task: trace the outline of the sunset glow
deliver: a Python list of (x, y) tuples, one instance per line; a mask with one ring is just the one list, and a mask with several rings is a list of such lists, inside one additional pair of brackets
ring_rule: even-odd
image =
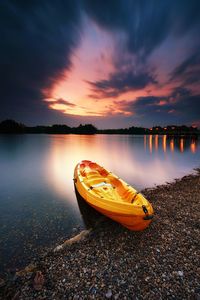
[[(46, 14), (42, 15), (42, 4), (36, 3), (22, 7), (16, 3), (5, 6), (5, 16), (16, 12), (10, 21), (10, 25), (5, 27), (5, 44), (2, 48), (2, 84), (3, 90), (2, 97), (3, 105), (0, 111), (0, 118), (10, 118), (29, 124), (66, 124), (70, 126), (77, 126), (81, 124), (91, 123), (99, 129), (137, 126), (150, 127), (169, 124), (180, 125), (200, 124), (200, 108), (199, 104), (200, 94), (199, 74), (200, 70), (200, 46), (199, 42), (200, 20), (197, 13), (198, 9), (187, 1), (183, 3), (177, 0), (170, 2), (162, 3), (130, 1), (81, 1), (77, 0), (74, 6), (71, 1), (65, 1), (61, 4), (52, 3), (47, 5)], [(6, 54), (9, 58), (8, 64), (5, 60)], [(3, 17), (1, 21), (5, 25)]]
[(129, 299), (200, 299), (198, 259), (199, 216), (200, 148), (200, 0), (45, 0), (3, 0), (0, 4), (0, 26), (1, 36), (0, 59), (0, 168), (0, 299)]

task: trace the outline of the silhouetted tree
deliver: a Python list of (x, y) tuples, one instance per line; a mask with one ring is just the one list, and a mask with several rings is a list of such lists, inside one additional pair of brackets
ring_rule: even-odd
[(94, 134), (98, 132), (96, 131), (98, 131), (96, 127), (91, 124), (86, 124), (84, 125), (80, 124), (77, 128), (73, 128), (74, 133), (81, 134)]
[(62, 125), (56, 124), (50, 127), (48, 127), (47, 132), (48, 133), (62, 134), (66, 134), (71, 133), (71, 128), (69, 126), (65, 125)]
[(72, 128), (66, 125), (56, 124), (49, 126), (43, 126), (27, 127), (23, 124), (17, 122), (13, 120), (6, 120), (0, 123), (0, 133), (36, 133), (59, 134), (67, 134), (71, 133), (78, 134), (97, 134), (95, 133), (104, 134), (161, 134), (165, 134), (169, 136), (192, 136), (197, 137), (200, 133), (197, 127), (191, 126), (186, 126), (184, 125), (180, 126), (174, 125), (170, 125), (163, 127), (159, 126), (155, 126), (151, 128), (136, 127), (134, 126), (128, 128), (110, 129), (98, 130), (95, 126), (91, 124), (87, 124), (83, 125), (81, 124), (77, 127)]
[(24, 124), (18, 123), (16, 121), (12, 120), (8, 120), (10, 119), (3, 121), (0, 123), (0, 133), (12, 134), (13, 133), (25, 133), (25, 128), (26, 128)]

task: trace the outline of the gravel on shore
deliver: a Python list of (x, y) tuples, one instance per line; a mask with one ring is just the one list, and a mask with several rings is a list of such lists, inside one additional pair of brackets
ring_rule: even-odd
[[(16, 274), (8, 279), (0, 279), (0, 299), (105, 299), (200, 299), (200, 168), (195, 174), (189, 175), (170, 183), (153, 188), (144, 190), (143, 193), (153, 205), (155, 213), (155, 217), (149, 228), (142, 232), (132, 232), (106, 218), (91, 231), (86, 238), (78, 242), (69, 244), (65, 249), (60, 252), (55, 253), (51, 251), (42, 254), (23, 272)], [(35, 284), (33, 279), (41, 273), (39, 289)]]

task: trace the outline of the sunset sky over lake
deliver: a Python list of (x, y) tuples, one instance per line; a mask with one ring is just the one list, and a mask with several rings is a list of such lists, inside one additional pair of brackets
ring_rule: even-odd
[(200, 1), (196, 0), (169, 0), (159, 1), (110, 0), (42, 1), (14, 1), (8, 0), (1, 2), (0, 16), (2, 43), (0, 49), (1, 77), (1, 101), (0, 120), (11, 118), (28, 125), (45, 124), (66, 124), (70, 126), (76, 126), (81, 123), (91, 123), (100, 128), (114, 128), (136, 126), (142, 126), (149, 127), (157, 125), (175, 124), (195, 125), (200, 126)]

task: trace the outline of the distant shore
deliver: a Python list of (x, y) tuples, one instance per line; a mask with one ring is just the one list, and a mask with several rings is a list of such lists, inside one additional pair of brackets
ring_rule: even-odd
[[(153, 205), (155, 212), (154, 220), (148, 229), (143, 232), (130, 232), (118, 224), (104, 218), (87, 236), (84, 240), (69, 244), (63, 251), (55, 253), (50, 249), (48, 253), (40, 254), (25, 271), (0, 280), (0, 299), (105, 299), (200, 299), (200, 253), (199, 249), (200, 231), (200, 211), (199, 207), (200, 199), (200, 168), (195, 173), (169, 183), (149, 189), (145, 189), (143, 193)], [(38, 290), (34, 279), (39, 270), (42, 277)]]
[(86, 124), (82, 125), (82, 124), (76, 127), (70, 127), (64, 124), (57, 124), (46, 126), (27, 126), (21, 123), (19, 123), (13, 120), (7, 120), (0, 122), (0, 134), (111, 134), (134, 135), (164, 135), (176, 137), (183, 137), (181, 136), (197, 138), (200, 134), (200, 130), (195, 126), (191, 126), (181, 125), (182, 126), (174, 125), (170, 125), (163, 127), (159, 126), (155, 126), (151, 128), (132, 126), (128, 128), (108, 129), (97, 129), (94, 125), (90, 124)]

